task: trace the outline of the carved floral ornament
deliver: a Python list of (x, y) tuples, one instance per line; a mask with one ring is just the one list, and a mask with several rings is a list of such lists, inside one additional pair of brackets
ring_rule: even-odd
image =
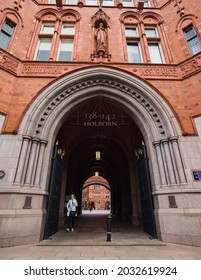
[(90, 80), (79, 83), (70, 87), (66, 90), (55, 97), (48, 105), (41, 116), (36, 128), (35, 133), (35, 135), (39, 135), (42, 131), (43, 127), (44, 127), (47, 120), (51, 114), (56, 108), (60, 104), (66, 99), (70, 96), (81, 90), (97, 86), (100, 86), (108, 88), (112, 88), (117, 90), (121, 90), (121, 92), (129, 95), (130, 96), (141, 105), (145, 109), (152, 119), (156, 125), (157, 128), (160, 135), (165, 136), (165, 132), (164, 125), (161, 119), (156, 111), (153, 107), (148, 100), (139, 93), (136, 93), (133, 89), (128, 86), (112, 80), (106, 79), (97, 79), (93, 80)]

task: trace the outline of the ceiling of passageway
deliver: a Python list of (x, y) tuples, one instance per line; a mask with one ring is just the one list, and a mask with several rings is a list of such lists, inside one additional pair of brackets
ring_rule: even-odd
[[(106, 102), (98, 99), (97, 101), (93, 101), (86, 102), (77, 108), (68, 115), (58, 134), (59, 143), (66, 151), (66, 157), (69, 175), (72, 179), (70, 180), (79, 180), (79, 184), (83, 184), (90, 176), (94, 176), (95, 172), (99, 172), (99, 175), (104, 177), (111, 184), (117, 179), (120, 173), (125, 172), (126, 174), (127, 163), (127, 159), (130, 153), (132, 152), (134, 157), (134, 148), (140, 140), (142, 136), (137, 126), (125, 111), (110, 102)], [(101, 156), (100, 160), (96, 160), (96, 151), (100, 151)], [(131, 150), (132, 143), (133, 144), (132, 151)]]

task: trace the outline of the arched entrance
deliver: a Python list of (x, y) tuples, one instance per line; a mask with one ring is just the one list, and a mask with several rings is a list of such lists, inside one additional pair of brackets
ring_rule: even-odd
[[(175, 117), (169, 106), (159, 94), (149, 85), (132, 75), (113, 68), (103, 67), (92, 67), (75, 72), (63, 77), (44, 90), (32, 104), (28, 110), (21, 125), (22, 143), (21, 154), (16, 175), (15, 182), (19, 180), (21, 185), (29, 183), (34, 187), (38, 187), (47, 193), (40, 193), (48, 199), (50, 191), (51, 160), (56, 140), (65, 152), (62, 181), (57, 189), (59, 188), (59, 219), (62, 220), (64, 202), (66, 194), (76, 193), (79, 201), (81, 200), (81, 188), (88, 177), (93, 175), (97, 171), (108, 181), (111, 187), (112, 205), (112, 212), (117, 215), (129, 220), (134, 224), (144, 224), (144, 229), (155, 235), (161, 233), (160, 220), (158, 214), (157, 191), (162, 186), (178, 185), (186, 182), (177, 136), (180, 135), (180, 129)], [(95, 154), (97, 150), (101, 153), (101, 160), (97, 161)], [(49, 212), (42, 221), (41, 229), (43, 229)], [(25, 172), (26, 176), (22, 176), (22, 168)], [(24, 159), (29, 149), (28, 158)], [(157, 228), (155, 228), (155, 219)]]

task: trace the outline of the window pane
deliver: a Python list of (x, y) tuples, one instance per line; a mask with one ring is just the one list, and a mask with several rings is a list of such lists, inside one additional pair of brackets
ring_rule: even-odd
[(145, 33), (147, 37), (157, 37), (158, 35), (157, 36), (157, 32), (156, 28), (145, 28)]
[(62, 30), (61, 34), (70, 35), (74, 35), (75, 33), (75, 25), (73, 24), (66, 24), (62, 26)]
[(13, 33), (15, 26), (16, 25), (13, 25), (10, 21), (6, 20), (3, 25), (2, 29), (3, 31), (11, 36)]
[(54, 24), (43, 24), (41, 31), (41, 34), (53, 34), (54, 32)]
[(103, 6), (114, 6), (114, 0), (104, 0), (103, 2)]
[(47, 3), (52, 4), (56, 4), (56, 0), (49, 0), (49, 2)]
[(195, 54), (199, 52), (200, 50), (201, 52), (201, 46), (200, 42), (199, 42), (197, 37), (194, 38), (189, 41), (189, 45), (193, 55), (194, 54)]
[(137, 37), (138, 35), (137, 28), (135, 27), (125, 27), (125, 31), (126, 37)]
[(123, 0), (123, 6), (125, 7), (134, 6), (133, 1), (134, 0)]
[(149, 0), (145, 0), (144, 5), (144, 7), (150, 7), (150, 1)]
[(187, 40), (188, 40), (194, 37), (194, 36), (198, 36), (197, 35), (194, 28), (191, 26), (191, 27), (185, 30), (185, 35)]
[(49, 57), (51, 46), (51, 39), (42, 39), (44, 40), (40, 40), (39, 42), (36, 58), (36, 60), (41, 60), (46, 61), (50, 58)]
[(58, 60), (61, 61), (71, 61), (72, 59), (73, 44), (73, 40), (62, 40), (60, 43), (59, 53), (58, 56)]
[(139, 63), (141, 62), (140, 51), (139, 45), (138, 43), (128, 42), (127, 42), (128, 58), (128, 62), (131, 63)]
[(184, 30), (184, 33), (187, 41), (192, 54), (195, 54), (199, 52), (200, 50), (201, 52), (201, 44), (199, 40), (195, 30), (193, 26), (191, 26)]
[(97, 0), (87, 0), (87, 5), (90, 5), (97, 6)]
[(14, 31), (15, 25), (10, 22), (9, 20), (5, 20), (5, 21), (0, 32), (0, 47), (6, 50), (8, 47), (9, 43), (11, 39), (11, 37)]
[(161, 54), (160, 50), (159, 45), (158, 43), (149, 43), (148, 45), (150, 57), (151, 57), (151, 62), (154, 63), (163, 63)]
[(1, 132), (4, 124), (5, 118), (5, 116), (1, 114), (0, 115), (0, 134)]
[(6, 34), (2, 31), (0, 33), (0, 47), (5, 50), (7, 49), (10, 41), (11, 37), (10, 35)]
[(66, 4), (71, 5), (77, 5), (77, 0), (66, 0)]

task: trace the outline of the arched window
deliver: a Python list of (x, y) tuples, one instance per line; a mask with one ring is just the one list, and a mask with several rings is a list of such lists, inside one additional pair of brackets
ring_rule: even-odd
[(183, 53), (189, 58), (189, 54), (192, 55), (196, 54), (201, 51), (201, 39), (198, 29), (199, 31), (199, 19), (194, 15), (186, 15), (180, 19), (177, 25), (176, 30), (178, 41), (180, 42)]
[(7, 50), (8, 47), (11, 40), (12, 35), (13, 35), (16, 24), (12, 22), (12, 21), (7, 18), (6, 18), (2, 26), (0, 33), (0, 47), (5, 50)]
[(199, 38), (195, 29), (193, 25), (191, 24), (189, 25), (185, 28), (183, 30), (185, 37), (187, 43), (190, 51), (193, 55), (201, 51), (201, 44)]
[(76, 33), (77, 23), (80, 18), (77, 12), (74, 13), (71, 9), (70, 11), (65, 10), (60, 13), (51, 9), (47, 9), (49, 10), (44, 11), (37, 16), (37, 21), (35, 27), (36, 38), (35, 40), (33, 36), (33, 40), (28, 51), (27, 58), (33, 59), (39, 61), (57, 60), (58, 61), (71, 61), (76, 59), (76, 47), (75, 49)]
[(134, 12), (126, 12), (121, 16), (120, 20), (122, 23), (122, 29), (124, 44), (124, 53), (125, 61), (128, 61), (130, 63), (160, 63), (158, 64), (168, 63), (172, 60), (163, 29), (161, 17), (156, 14), (152, 13), (145, 13), (141, 15)]

